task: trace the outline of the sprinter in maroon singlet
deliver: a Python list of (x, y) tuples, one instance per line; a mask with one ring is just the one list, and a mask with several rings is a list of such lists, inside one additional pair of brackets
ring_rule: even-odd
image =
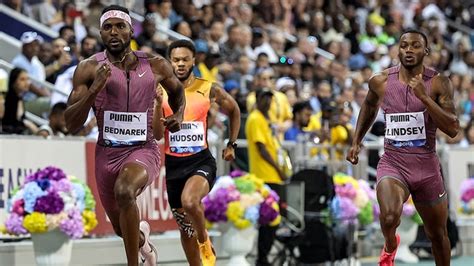
[(426, 36), (421, 31), (409, 30), (400, 36), (399, 51), (400, 65), (386, 70), (373, 76), (369, 82), (369, 91), (361, 109), (352, 146), (347, 156), (347, 160), (357, 165), (362, 139), (372, 124), (380, 106), (385, 113), (385, 152), (377, 167), (377, 196), (380, 207), (380, 223), (385, 240), (385, 244), (380, 256), (379, 265), (385, 266), (394, 265), (394, 260), (400, 239), (396, 232), (402, 212), (403, 204), (411, 193), (417, 209), (423, 220), (426, 234), (432, 243), (432, 250), (437, 265), (450, 265), (450, 244), (447, 233), (447, 220), (448, 216), (447, 197), (436, 151), (436, 129), (438, 128), (451, 137), (455, 137), (460, 129), (453, 102), (453, 89), (449, 79), (433, 70), (423, 66), (423, 59), (429, 52)]
[(74, 88), (69, 98), (67, 110), (65, 114), (67, 126), (70, 132), (75, 132), (80, 129), (87, 117), (90, 108), (94, 109), (99, 129), (99, 137), (96, 149), (96, 180), (101, 201), (116, 233), (123, 238), (127, 257), (128, 265), (139, 265), (139, 251), (144, 265), (156, 265), (156, 250), (149, 239), (150, 227), (145, 221), (140, 222), (136, 198), (159, 175), (160, 155), (155, 138), (153, 131), (161, 121), (153, 119), (155, 103), (161, 100), (156, 92), (159, 82), (169, 95), (169, 104), (174, 113), (164, 119), (164, 124), (170, 132), (178, 132), (183, 117), (185, 104), (184, 91), (181, 83), (175, 76), (169, 62), (160, 56), (151, 56), (141, 52), (133, 52), (130, 48), (130, 42), (133, 32), (127, 9), (119, 6), (109, 6), (103, 10), (100, 23), (102, 40), (107, 49), (81, 62), (76, 69), (73, 80)]

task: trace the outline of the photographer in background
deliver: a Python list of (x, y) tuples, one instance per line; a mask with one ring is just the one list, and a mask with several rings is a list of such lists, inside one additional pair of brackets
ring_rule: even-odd
[(45, 67), (46, 77), (46, 81), (50, 82), (50, 83), (54, 84), (56, 80), (58, 75), (62, 73), (63, 71), (69, 67), (72, 62), (72, 58), (70, 54), (70, 48), (65, 40), (59, 37), (52, 40), (52, 58), (53, 62), (49, 64)]

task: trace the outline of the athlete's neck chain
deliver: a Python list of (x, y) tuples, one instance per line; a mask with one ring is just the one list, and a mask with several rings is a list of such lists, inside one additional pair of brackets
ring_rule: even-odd
[[(120, 59), (122, 60), (119, 60), (111, 62), (111, 64), (122, 63), (128, 55), (132, 53), (133, 51), (134, 50), (130, 50), (128, 53), (124, 54), (122, 58)], [(104, 54), (106, 58), (108, 58), (105, 50), (104, 49)]]

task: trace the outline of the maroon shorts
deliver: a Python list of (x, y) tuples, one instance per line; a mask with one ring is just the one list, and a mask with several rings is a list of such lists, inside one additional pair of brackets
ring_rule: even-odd
[(405, 185), (415, 202), (435, 202), (440, 200), (446, 198), (446, 192), (443, 178), (441, 172), (440, 163), (436, 153), (416, 154), (403, 153), (386, 150), (379, 161), (377, 169), (377, 184), (381, 179), (388, 178), (395, 178)]
[(159, 175), (160, 167), (160, 152), (158, 144), (154, 141), (149, 141), (143, 145), (139, 145), (131, 147), (107, 147), (96, 145), (96, 168), (95, 166), (96, 181), (100, 198), (103, 205), (106, 211), (118, 210), (114, 194), (114, 185), (119, 173), (125, 164), (130, 163), (138, 164), (144, 167), (148, 175), (148, 181), (146, 186), (150, 185)]

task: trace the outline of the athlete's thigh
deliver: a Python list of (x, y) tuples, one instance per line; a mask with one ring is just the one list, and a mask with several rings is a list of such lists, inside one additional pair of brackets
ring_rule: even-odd
[(441, 233), (447, 230), (448, 208), (448, 203), (447, 198), (444, 198), (438, 202), (432, 203), (419, 203), (415, 202), (415, 206), (420, 215), (422, 219), (424, 224), (425, 230), (434, 235), (436, 232)]

